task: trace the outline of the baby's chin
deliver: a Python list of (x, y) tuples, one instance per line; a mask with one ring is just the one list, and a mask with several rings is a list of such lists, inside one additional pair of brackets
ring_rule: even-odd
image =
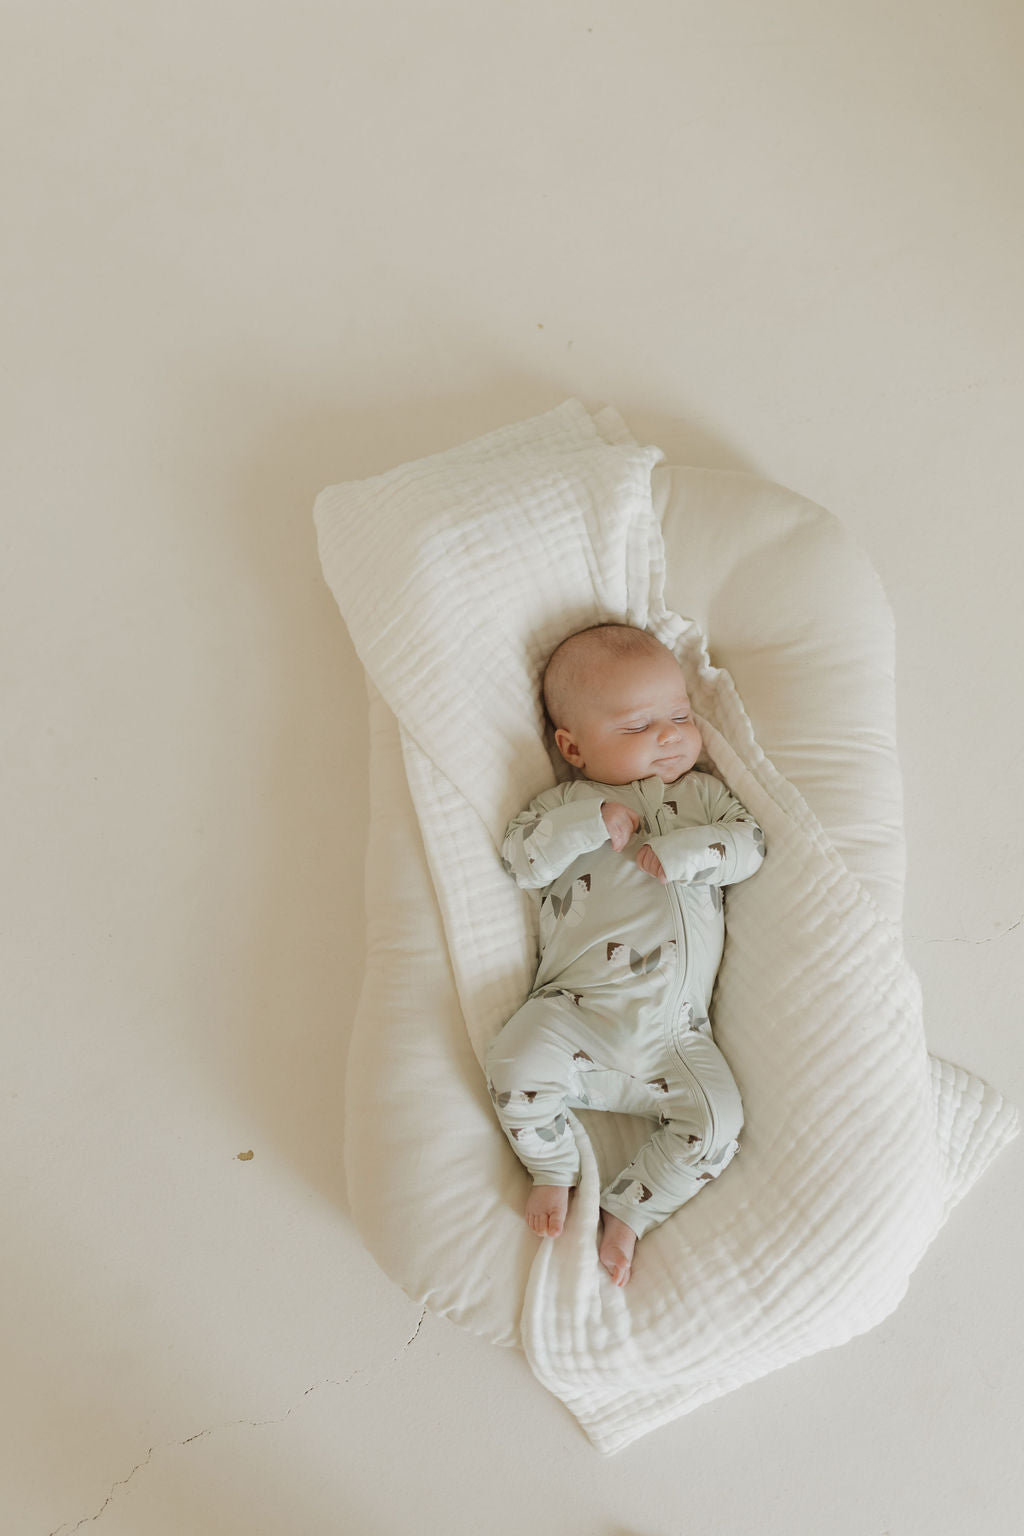
[(662, 782), (666, 784), (675, 783), (688, 772), (692, 769), (696, 760), (691, 758), (687, 755), (669, 763), (657, 763), (652, 765), (651, 770), (652, 775), (661, 778)]

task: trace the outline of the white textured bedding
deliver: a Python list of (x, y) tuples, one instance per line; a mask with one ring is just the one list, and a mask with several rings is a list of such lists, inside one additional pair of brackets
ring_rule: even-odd
[[(353, 1215), (372, 1253), (411, 1296), (497, 1342), (522, 1345), (538, 1378), (569, 1406), (596, 1446), (608, 1452), (747, 1380), (869, 1329), (898, 1304), (913, 1268), (948, 1212), (1016, 1128), (1015, 1112), (975, 1077), (927, 1057), (917, 985), (903, 958), (899, 931), (903, 865), (900, 785), (893, 726), (891, 621), (875, 575), (834, 519), (788, 492), (747, 476), (659, 467), (660, 451), (637, 446), (613, 411), (592, 415), (572, 399), (554, 411), (385, 475), (323, 491), (315, 510), (323, 567), (370, 678), (372, 808), (367, 873), (368, 956), (346, 1083), (346, 1165)], [(681, 656), (716, 769), (766, 829), (770, 857), (756, 880), (732, 892), (713, 1024), (745, 1099), (743, 1149), (725, 1177), (642, 1242), (630, 1286), (619, 1292), (596, 1263), (598, 1168), (626, 1161), (645, 1129), (623, 1116), (582, 1114), (576, 1124), (584, 1172), (563, 1237), (538, 1244), (521, 1221), (528, 1181), (494, 1119), (478, 1059), (529, 988), (535, 963), (535, 902), (504, 875), (496, 852), (508, 819), (557, 775), (544, 744), (537, 682), (544, 659), (565, 632), (605, 617), (648, 625)]]

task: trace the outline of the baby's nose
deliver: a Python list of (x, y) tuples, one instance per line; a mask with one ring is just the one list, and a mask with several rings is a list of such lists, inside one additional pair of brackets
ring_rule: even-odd
[(665, 722), (660, 733), (660, 740), (664, 743), (671, 742), (679, 739), (681, 734), (678, 725), (674, 722)]

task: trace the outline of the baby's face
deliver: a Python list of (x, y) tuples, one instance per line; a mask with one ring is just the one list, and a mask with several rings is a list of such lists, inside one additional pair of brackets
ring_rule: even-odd
[(602, 666), (579, 697), (570, 727), (558, 729), (554, 738), (563, 756), (589, 779), (614, 785), (656, 776), (669, 785), (693, 767), (703, 746), (700, 731), (693, 719), (683, 672), (669, 651), (640, 658), (625, 658)]

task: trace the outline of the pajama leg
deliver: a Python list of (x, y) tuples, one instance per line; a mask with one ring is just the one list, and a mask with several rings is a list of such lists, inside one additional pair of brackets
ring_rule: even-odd
[(536, 1185), (573, 1186), (579, 1181), (578, 1150), (565, 1113), (573, 1074), (572, 1056), (576, 1047), (568, 1032), (573, 1022), (569, 1012), (574, 1006), (554, 996), (529, 1000), (505, 1025), (490, 1047), (486, 1060), (488, 1087), (500, 1122), (517, 1156), (531, 1174)]
[(601, 1207), (627, 1224), (640, 1237), (671, 1215), (728, 1165), (738, 1148), (736, 1139), (744, 1121), (739, 1093), (724, 1057), (710, 1038), (693, 1030), (679, 1041), (682, 1063), (676, 1058), (666, 1064), (665, 1074), (647, 1085), (659, 1098), (659, 1128), (627, 1167), (609, 1181), (601, 1196)]

